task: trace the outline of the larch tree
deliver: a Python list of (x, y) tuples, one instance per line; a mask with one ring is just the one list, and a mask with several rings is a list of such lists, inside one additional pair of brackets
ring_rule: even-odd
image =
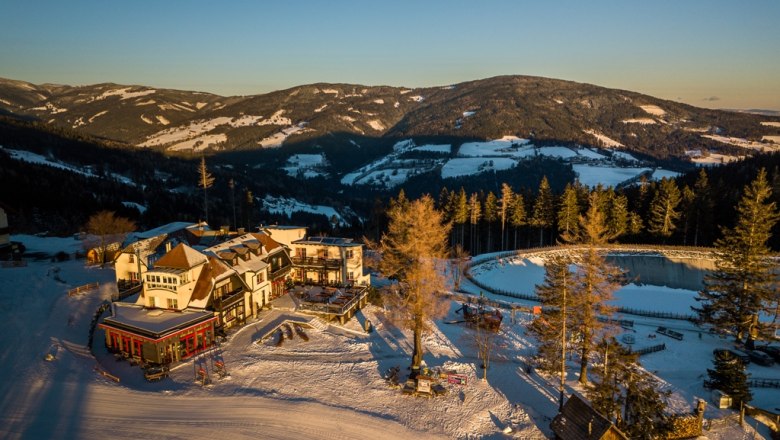
[(539, 228), (540, 238), (539, 246), (543, 246), (544, 242), (544, 230), (552, 227), (555, 219), (554, 196), (546, 176), (544, 176), (539, 184), (538, 194), (534, 203), (532, 214), (529, 224), (534, 227)]
[(648, 230), (651, 234), (661, 237), (664, 241), (671, 236), (677, 226), (675, 222), (679, 219), (680, 214), (677, 208), (681, 200), (680, 190), (673, 179), (663, 178), (660, 183), (651, 202), (649, 215)]
[(518, 237), (519, 229), (526, 224), (526, 213), (524, 197), (519, 192), (515, 196), (514, 201), (511, 207), (509, 221), (514, 230), (514, 249), (518, 249)]
[(508, 238), (506, 232), (506, 226), (510, 213), (511, 207), (514, 202), (514, 193), (510, 185), (503, 183), (501, 189), (501, 194), (499, 214), (501, 226), (501, 246), (500, 250), (506, 250)]
[(378, 246), (381, 256), (379, 268), (384, 275), (397, 281), (391, 287), (391, 293), (387, 298), (397, 322), (410, 329), (414, 335), (414, 346), (412, 360), (412, 378), (416, 378), (419, 373), (423, 355), (422, 334), (429, 329), (429, 320), (445, 315), (448, 309), (448, 301), (441, 295), (445, 288), (444, 272), (439, 266), (448, 258), (447, 238), (449, 231), (449, 225), (443, 223), (442, 214), (434, 208), (433, 199), (427, 194), (418, 199), (410, 202), (404, 209), (397, 205), (391, 206), (388, 213), (389, 221), (388, 230), (382, 237)]
[(769, 259), (770, 251), (767, 245), (772, 229), (779, 219), (776, 204), (769, 201), (772, 193), (767, 181), (765, 170), (762, 168), (753, 182), (745, 187), (743, 195), (736, 208), (738, 218), (734, 228), (722, 228), (722, 237), (716, 241), (716, 269), (704, 278), (704, 288), (697, 299), (702, 303), (700, 308), (692, 308), (697, 312), (700, 321), (714, 326), (717, 330), (733, 332), (737, 341), (741, 342), (746, 336), (750, 347), (759, 330), (758, 315), (768, 308), (770, 302), (774, 299), (777, 276), (774, 271), (775, 264)]
[(134, 222), (126, 218), (117, 216), (111, 211), (104, 210), (96, 213), (89, 217), (86, 227), (87, 233), (96, 237), (96, 248), (98, 249), (101, 266), (102, 268), (105, 264), (109, 245), (113, 243), (122, 242), (127, 234), (135, 230), (136, 226)]
[(453, 201), (451, 209), (451, 220), (453, 224), (458, 226), (460, 233), (459, 238), (456, 242), (462, 245), (464, 242), (464, 237), (465, 223), (469, 220), (468, 202), (465, 190), (462, 186)]
[(481, 204), (477, 193), (472, 193), (469, 199), (469, 211), (470, 233), (470, 249), (472, 253), (479, 253), (479, 222), (482, 216)]
[(487, 244), (486, 252), (492, 252), (493, 248), (491, 232), (493, 224), (498, 218), (498, 202), (495, 195), (491, 190), (485, 198), (483, 208), (483, 218), (487, 227)]
[(199, 178), (198, 182), (198, 186), (203, 189), (204, 193), (204, 206), (205, 220), (208, 224), (208, 201), (207, 192), (208, 188), (212, 187), (215, 180), (212, 174), (208, 170), (206, 164), (205, 158), (206, 157), (202, 156), (198, 170)]
[(595, 190), (590, 197), (590, 205), (585, 215), (580, 218), (580, 230), (577, 235), (562, 237), (566, 242), (583, 246), (575, 277), (575, 286), (572, 293), (572, 301), (570, 309), (574, 320), (573, 329), (579, 336), (577, 349), (580, 356), (580, 383), (588, 384), (588, 366), (591, 354), (597, 342), (597, 338), (606, 324), (597, 319), (599, 315), (611, 315), (613, 308), (608, 305), (614, 292), (619, 286), (618, 282), (622, 274), (617, 268), (607, 262), (603, 254), (603, 246), (609, 242), (609, 234), (606, 226), (604, 213), (599, 209), (599, 196)]

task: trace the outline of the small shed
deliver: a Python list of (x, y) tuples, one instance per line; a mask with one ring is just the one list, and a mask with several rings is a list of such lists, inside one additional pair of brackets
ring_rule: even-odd
[(733, 400), (731, 396), (727, 394), (720, 390), (713, 390), (711, 395), (712, 401), (720, 409), (730, 408), (733, 404)]
[(590, 406), (579, 396), (572, 394), (564, 405), (562, 411), (551, 421), (551, 427), (556, 439), (565, 440), (628, 440), (627, 436), (618, 429), (613, 423)]

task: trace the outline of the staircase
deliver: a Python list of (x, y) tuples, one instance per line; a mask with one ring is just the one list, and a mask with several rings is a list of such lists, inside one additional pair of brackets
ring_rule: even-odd
[(321, 318), (317, 317), (313, 317), (308, 323), (310, 326), (318, 330), (323, 331), (327, 330), (329, 326), (329, 324), (325, 323)]

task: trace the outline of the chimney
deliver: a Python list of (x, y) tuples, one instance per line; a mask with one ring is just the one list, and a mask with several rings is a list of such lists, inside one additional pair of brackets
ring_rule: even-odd
[(245, 233), (245, 228), (241, 227), (239, 228), (237, 228), (238, 235), (244, 235)]
[(172, 242), (169, 241), (165, 243), (165, 251), (166, 253), (171, 251), (172, 247)]

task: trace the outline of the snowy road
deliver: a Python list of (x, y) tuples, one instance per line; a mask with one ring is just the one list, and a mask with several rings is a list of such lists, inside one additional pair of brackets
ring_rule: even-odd
[[(0, 438), (88, 438), (137, 439), (146, 437), (163, 438), (257, 438), (280, 439), (300, 438), (381, 439), (406, 439), (420, 436), (420, 432), (415, 432), (394, 421), (379, 417), (308, 402), (296, 402), (259, 397), (239, 397), (167, 396), (154, 393), (141, 393), (122, 388), (97, 384), (85, 385), (77, 383), (51, 384), (60, 388), (69, 398), (43, 405), (28, 404), (9, 408), (0, 418)], [(426, 438), (438, 438), (426, 432)]]

